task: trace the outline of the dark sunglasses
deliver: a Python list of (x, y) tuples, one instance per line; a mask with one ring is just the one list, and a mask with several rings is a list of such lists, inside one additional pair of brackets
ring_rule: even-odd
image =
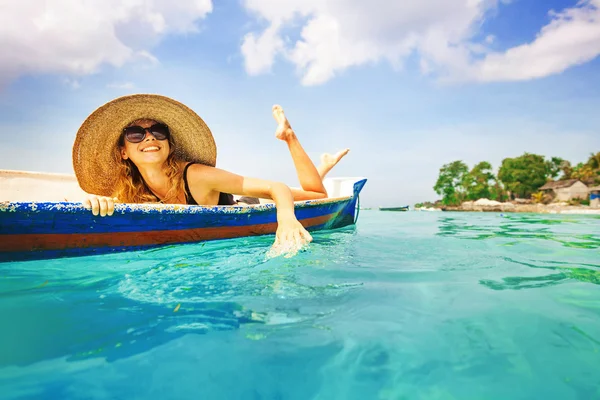
[(164, 124), (158, 123), (153, 125), (148, 128), (144, 128), (140, 126), (130, 126), (123, 129), (123, 134), (125, 139), (131, 143), (139, 143), (143, 141), (146, 136), (146, 132), (150, 133), (158, 140), (167, 140), (170, 136), (170, 132), (168, 126)]

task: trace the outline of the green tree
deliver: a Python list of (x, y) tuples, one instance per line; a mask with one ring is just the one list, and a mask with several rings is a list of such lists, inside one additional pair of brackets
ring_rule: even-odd
[(468, 172), (468, 167), (463, 161), (454, 161), (441, 167), (438, 179), (433, 189), (434, 189), (437, 194), (443, 196), (442, 203), (445, 205), (458, 205), (465, 199), (465, 179)]
[(535, 154), (526, 153), (519, 157), (504, 159), (498, 173), (498, 178), (509, 192), (511, 197), (528, 198), (542, 186), (545, 184), (549, 175), (548, 165), (543, 156)]
[(502, 202), (508, 201), (509, 197), (506, 191), (502, 185), (496, 180), (494, 184), (490, 188), (490, 199)]
[(491, 199), (491, 188), (495, 182), (495, 177), (492, 171), (492, 167), (490, 163), (486, 161), (483, 161), (474, 166), (472, 170), (465, 176), (466, 198), (469, 200), (477, 200), (483, 198)]
[(600, 152), (596, 153), (592, 153), (586, 164), (580, 163), (573, 169), (572, 178), (579, 179), (586, 182), (600, 183)]
[(590, 167), (596, 170), (600, 169), (600, 152), (596, 152), (598, 153), (592, 153), (587, 163)]
[(567, 179), (571, 179), (571, 174), (572, 176), (573, 169), (570, 162), (559, 157), (552, 157), (550, 161), (547, 161), (548, 175), (554, 179), (558, 178), (562, 180)]

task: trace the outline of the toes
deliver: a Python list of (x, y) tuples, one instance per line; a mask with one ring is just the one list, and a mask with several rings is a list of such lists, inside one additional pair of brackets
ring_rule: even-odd
[(273, 105), (272, 112), (273, 116), (279, 124), (285, 124), (289, 125), (289, 122), (288, 122), (283, 110), (281, 106), (277, 105)]
[(347, 148), (343, 150), (342, 150), (337, 153), (336, 153), (335, 157), (336, 161), (338, 161), (346, 155), (347, 155), (350, 150), (351, 149)]
[(327, 165), (334, 166), (351, 150), (348, 148), (345, 149), (338, 152), (334, 155), (327, 153), (322, 154), (320, 159), (322, 164)]
[(283, 111), (280, 105), (274, 105), (272, 108), (272, 112), (274, 117), (278, 120), (280, 120), (281, 119), (283, 115)]

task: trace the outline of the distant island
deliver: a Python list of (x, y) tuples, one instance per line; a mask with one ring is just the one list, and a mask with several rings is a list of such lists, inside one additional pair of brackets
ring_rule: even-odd
[(496, 176), (490, 163), (486, 161), (479, 162), (470, 170), (464, 162), (459, 160), (443, 165), (440, 169), (438, 178), (433, 188), (442, 198), (434, 202), (416, 203), (415, 210), (536, 212), (571, 212), (584, 211), (588, 209), (592, 212), (600, 211), (600, 152), (591, 154), (587, 162), (573, 166), (570, 161), (557, 157), (547, 159), (542, 155), (527, 153), (515, 158), (504, 158)]

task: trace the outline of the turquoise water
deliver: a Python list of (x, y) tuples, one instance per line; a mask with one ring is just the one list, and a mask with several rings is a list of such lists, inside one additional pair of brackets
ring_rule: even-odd
[(272, 237), (230, 240), (125, 254), (58, 260), (0, 264), (0, 398), (150, 399), (599, 399), (600, 389), (600, 217), (480, 213), (390, 213), (362, 210), (357, 228), (314, 234), (315, 243), (294, 258), (265, 258)]

